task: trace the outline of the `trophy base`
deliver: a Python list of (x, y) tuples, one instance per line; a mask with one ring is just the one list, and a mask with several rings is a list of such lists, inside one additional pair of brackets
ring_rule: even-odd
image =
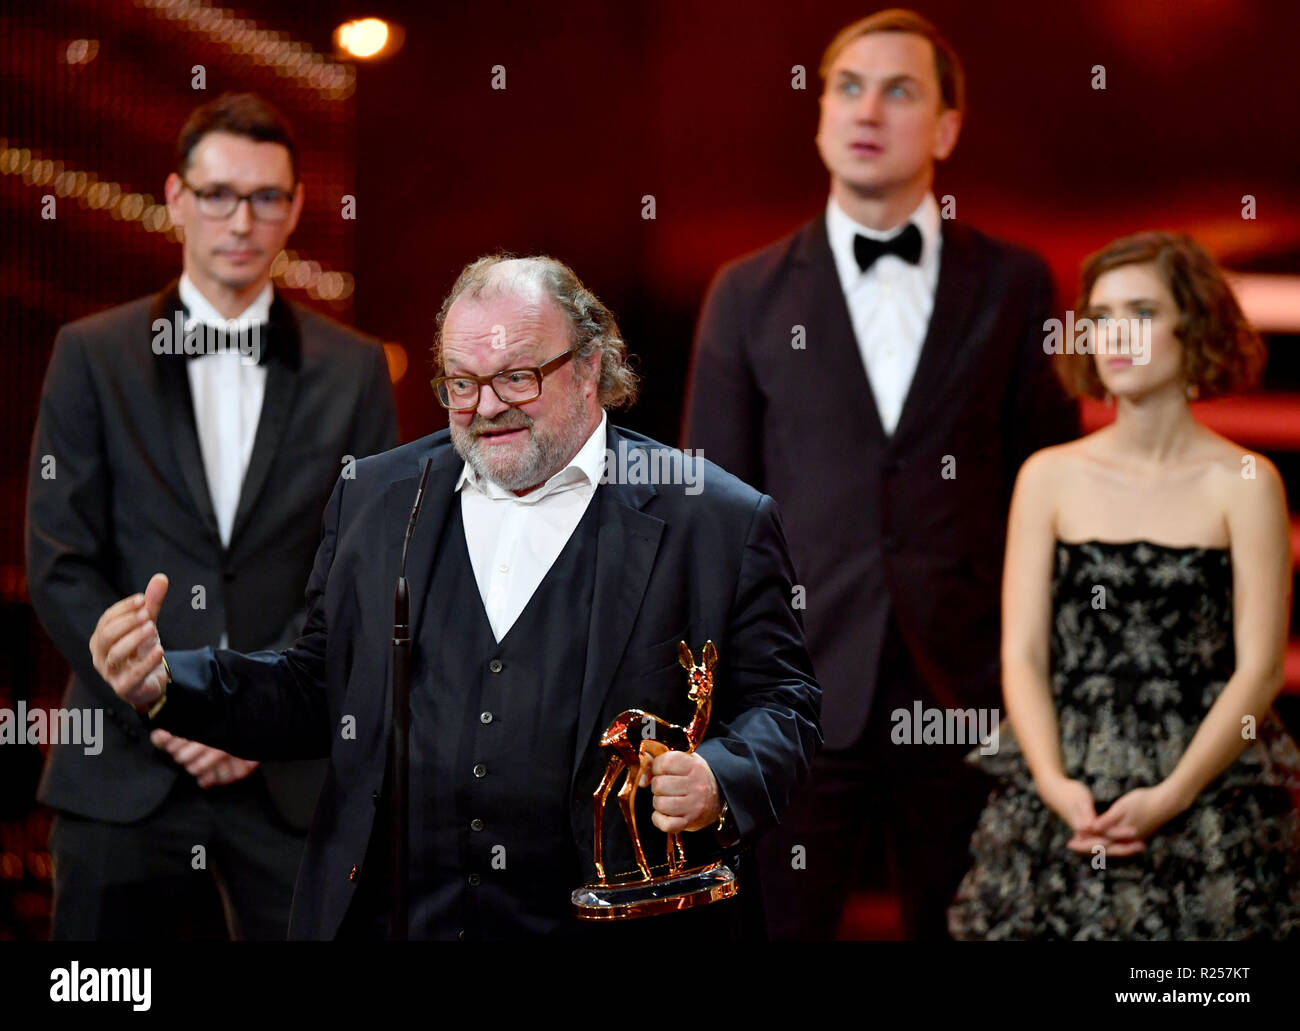
[(737, 894), (738, 886), (734, 873), (722, 862), (715, 862), (706, 866), (684, 871), (676, 875), (656, 876), (649, 881), (634, 879), (635, 874), (603, 884), (590, 884), (574, 891), (571, 898), (578, 919), (595, 921), (637, 918), (688, 909), (732, 897)]

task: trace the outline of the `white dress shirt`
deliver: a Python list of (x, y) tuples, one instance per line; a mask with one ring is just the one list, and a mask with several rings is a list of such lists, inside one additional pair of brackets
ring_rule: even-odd
[[(264, 397), (267, 369), (244, 358), (237, 350), (191, 358), (186, 363), (201, 454), (222, 544), (228, 547), (244, 477), (249, 464)], [(185, 325), (187, 333), (196, 322), (233, 329), (184, 273), (178, 285), (179, 297), (189, 313)], [(255, 322), (267, 322), (273, 297), (270, 283), (238, 318)]]
[(502, 641), (565, 546), (586, 511), (603, 474), (606, 457), (606, 417), (603, 411), (599, 425), (567, 466), (522, 498), (488, 480), (481, 480), (466, 463), (454, 488), (461, 494), (461, 510), (467, 547), (482, 601), (495, 639)]
[[(941, 221), (938, 204), (929, 192), (905, 222), (883, 233), (858, 224), (843, 211), (832, 196), (826, 214), (827, 235), (861, 355), (883, 427), (888, 435), (894, 432), (915, 372), (931, 315), (938, 278), (941, 243)], [(923, 239), (920, 260), (915, 266), (892, 254), (881, 255), (866, 272), (860, 271), (854, 252), (855, 235), (884, 240), (895, 236), (910, 221), (916, 225)]]

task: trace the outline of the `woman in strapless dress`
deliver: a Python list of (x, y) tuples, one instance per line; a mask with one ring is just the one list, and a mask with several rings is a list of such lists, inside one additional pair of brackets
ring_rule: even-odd
[(1293, 578), (1287, 501), (1274, 464), (1197, 423), (1187, 402), (1247, 387), (1258, 377), (1265, 354), (1213, 260), (1188, 236), (1147, 232), (1117, 240), (1085, 261), (1076, 315), (1092, 333), (1059, 359), (1062, 377), (1075, 394), (1104, 398), (1115, 406), (1115, 422), (1079, 440), (1031, 455), (1019, 473), (1010, 511), (1003, 590), (1003, 679), (1006, 716), (996, 753), (967, 759), (999, 778), (970, 843), (973, 862), (949, 909), (949, 931), (960, 939), (1300, 939), (1300, 751), (1270, 707), (1282, 688)]

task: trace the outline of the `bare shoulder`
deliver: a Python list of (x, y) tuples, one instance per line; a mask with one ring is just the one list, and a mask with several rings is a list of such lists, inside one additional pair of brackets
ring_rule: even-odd
[(1107, 431), (1103, 429), (1083, 437), (1041, 449), (1027, 458), (1020, 468), (1019, 477), (1028, 489), (1048, 489), (1070, 479), (1095, 461), (1100, 441), (1096, 438), (1103, 437)]
[(1235, 539), (1245, 535), (1259, 539), (1271, 539), (1289, 533), (1289, 511), (1283, 479), (1275, 465), (1268, 457), (1207, 429), (1200, 445), (1206, 466), (1206, 482), (1228, 526), (1230, 537)]
[(1201, 447), (1210, 477), (1216, 489), (1227, 492), (1231, 497), (1243, 494), (1239, 488), (1244, 484), (1256, 484), (1261, 489), (1250, 492), (1257, 498), (1264, 494), (1285, 498), (1285, 491), (1282, 478), (1274, 463), (1266, 456), (1207, 429), (1204, 433)]
[(1022, 533), (1031, 526), (1043, 527), (1045, 532), (1055, 532), (1058, 511), (1065, 500), (1065, 495), (1080, 460), (1077, 440), (1041, 449), (1029, 456), (1021, 466), (1016, 479), (1012, 502), (1011, 520)]

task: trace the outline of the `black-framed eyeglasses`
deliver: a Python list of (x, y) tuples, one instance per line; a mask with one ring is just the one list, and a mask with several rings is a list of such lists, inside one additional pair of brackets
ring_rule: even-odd
[(507, 369), (489, 376), (458, 375), (435, 377), (431, 382), (435, 395), (442, 406), (452, 412), (469, 412), (477, 409), (483, 384), (490, 386), (498, 398), (505, 404), (516, 405), (534, 400), (540, 396), (543, 378), (562, 366), (574, 356), (578, 348), (571, 348), (538, 366)]
[(257, 220), (268, 222), (282, 222), (287, 218), (292, 207), (293, 194), (274, 187), (260, 189), (248, 194), (241, 194), (227, 185), (196, 187), (188, 182), (183, 176), (178, 176), (182, 185), (193, 193), (199, 213), (205, 217), (219, 220), (228, 218), (235, 212), (242, 201), (248, 200), (253, 215)]

